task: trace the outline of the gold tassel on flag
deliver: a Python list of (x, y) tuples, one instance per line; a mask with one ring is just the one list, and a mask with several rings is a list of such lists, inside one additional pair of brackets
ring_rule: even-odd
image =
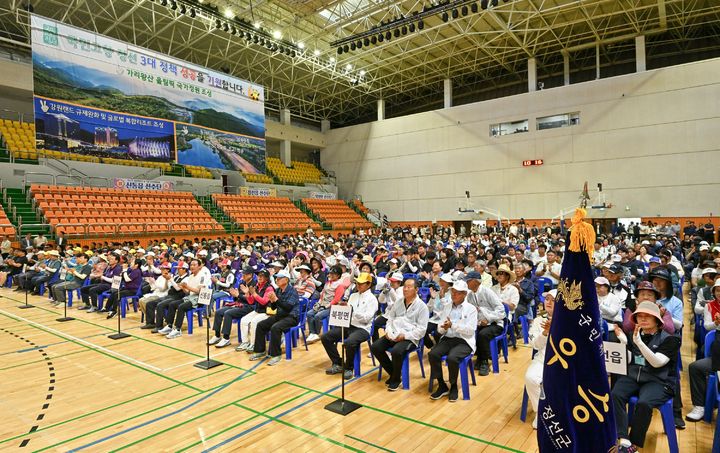
[(575, 213), (571, 220), (570, 237), (570, 241), (569, 250), (575, 252), (581, 252), (583, 249), (588, 255), (591, 261), (594, 250), (594, 244), (596, 239), (596, 235), (593, 226), (584, 220), (588, 212), (582, 207), (577, 207)]

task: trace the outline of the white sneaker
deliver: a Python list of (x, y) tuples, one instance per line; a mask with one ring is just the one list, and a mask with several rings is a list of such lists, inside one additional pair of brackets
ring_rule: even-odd
[(221, 348), (226, 346), (230, 344), (231, 343), (229, 339), (225, 339), (223, 338), (214, 346), (217, 348)]
[(248, 342), (244, 342), (237, 346), (235, 350), (239, 352), (240, 351), (247, 351), (250, 347), (250, 343)]
[(176, 329), (172, 329), (170, 333), (167, 335), (166, 336), (167, 339), (172, 339), (180, 337), (182, 334), (180, 330)]
[(220, 337), (214, 336), (209, 340), (208, 344), (210, 345), (214, 345), (220, 341), (221, 339)]
[(537, 430), (537, 416), (533, 418), (532, 424), (532, 428), (535, 430)]
[(704, 407), (702, 406), (693, 406), (692, 410), (686, 415), (685, 419), (688, 421), (692, 422), (696, 422), (702, 420), (704, 416)]
[(306, 342), (309, 343), (317, 342), (320, 338), (317, 334), (311, 334), (306, 338)]
[(158, 334), (166, 335), (168, 334), (173, 330), (171, 326), (169, 324), (162, 329), (158, 331)]

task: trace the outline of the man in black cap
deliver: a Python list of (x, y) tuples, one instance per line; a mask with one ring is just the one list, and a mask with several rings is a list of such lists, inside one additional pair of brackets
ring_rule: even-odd
[(633, 312), (635, 308), (634, 300), (631, 297), (631, 290), (622, 280), (624, 269), (620, 264), (615, 263), (606, 268), (605, 276), (608, 280), (610, 284), (610, 292), (619, 298), (623, 303), (623, 308), (628, 308)]

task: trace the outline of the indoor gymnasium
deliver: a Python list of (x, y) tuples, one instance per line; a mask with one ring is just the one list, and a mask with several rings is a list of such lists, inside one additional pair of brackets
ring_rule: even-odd
[(720, 3), (710, 0), (6, 0), (0, 4), (0, 376), (0, 451), (178, 452), (245, 451), (681, 453), (720, 453), (717, 413), (720, 400), (720, 204)]

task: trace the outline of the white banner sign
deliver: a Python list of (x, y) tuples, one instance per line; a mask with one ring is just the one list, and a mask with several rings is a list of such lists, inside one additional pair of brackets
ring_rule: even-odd
[(603, 343), (606, 368), (607, 372), (612, 374), (623, 375), (627, 374), (627, 346), (621, 343), (604, 341)]
[(272, 197), (276, 197), (276, 189), (270, 188), (256, 187), (252, 187), (244, 186), (240, 188), (240, 194), (244, 196)]
[(114, 290), (118, 291), (120, 289), (121, 283), (121, 276), (113, 276), (112, 278), (111, 289)]
[(329, 325), (331, 326), (349, 328), (352, 314), (352, 307), (348, 305), (332, 305), (329, 317)]
[(169, 181), (143, 180), (120, 178), (114, 178), (114, 188), (118, 189), (137, 190), (173, 191), (174, 183)]
[(202, 288), (198, 296), (198, 305), (202, 305), (207, 306), (211, 303), (212, 299), (213, 290), (210, 288)]
[(332, 193), (324, 192), (311, 192), (310, 194), (310, 198), (332, 200), (336, 199), (336, 195)]

